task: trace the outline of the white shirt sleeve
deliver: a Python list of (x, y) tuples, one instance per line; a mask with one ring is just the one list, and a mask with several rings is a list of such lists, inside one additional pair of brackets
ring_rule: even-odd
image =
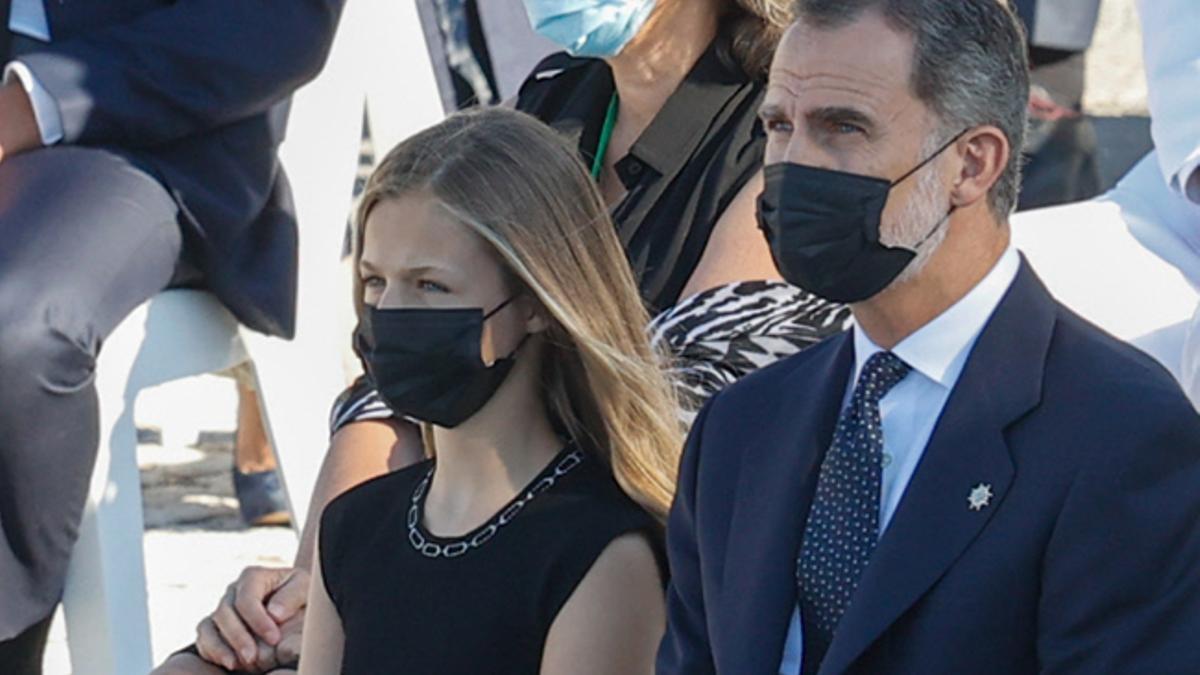
[[(59, 142), (64, 137), (60, 111), (56, 102), (28, 68), (18, 60), (8, 63), (4, 70), (3, 83), (8, 84), (14, 76), (20, 80), (30, 100), (43, 144), (49, 146)], [(50, 42), (51, 36), (43, 0), (13, 0), (7, 26), (12, 32), (45, 42)]]
[(1148, 84), (1153, 137), (1163, 176), (1171, 189), (1199, 204), (1200, 195), (1188, 194), (1188, 183), (1200, 168), (1200, 39), (1200, 3), (1195, 0), (1137, 0), (1143, 32), (1144, 57)]
[(12, 32), (24, 35), (44, 42), (51, 41), (50, 29), (43, 0), (12, 0), (8, 25)]
[(57, 103), (50, 94), (40, 83), (27, 66), (19, 61), (12, 61), (5, 67), (3, 80), (6, 85), (14, 76), (19, 80), (28, 95), (39, 130), (42, 142), (46, 146), (51, 146), (61, 141), (64, 135), (60, 111)]

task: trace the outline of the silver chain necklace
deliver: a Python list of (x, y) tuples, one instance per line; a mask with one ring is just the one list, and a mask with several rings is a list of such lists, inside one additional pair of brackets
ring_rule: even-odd
[(583, 451), (576, 449), (563, 457), (552, 470), (526, 490), (523, 495), (490, 520), (488, 524), (468, 539), (461, 539), (444, 544), (429, 541), (419, 528), (423, 502), (434, 472), (434, 465), (430, 468), (413, 493), (407, 519), (408, 539), (413, 548), (428, 558), (456, 558), (482, 546), (492, 539), (500, 529), (510, 523), (529, 502), (552, 487), (560, 479), (580, 464), (584, 458)]

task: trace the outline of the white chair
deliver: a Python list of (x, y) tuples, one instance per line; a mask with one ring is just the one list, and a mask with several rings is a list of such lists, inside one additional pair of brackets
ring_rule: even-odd
[(151, 653), (142, 541), (143, 522), (134, 415), (136, 400), (142, 390), (176, 379), (226, 369), (247, 359), (233, 316), (207, 292), (179, 290), (162, 293), (133, 312), (106, 341), (97, 364), (96, 388), (100, 406), (100, 446), (78, 539), (68, 572), (63, 602), (73, 671), (82, 674), (112, 675), (149, 672)]
[(358, 162), (364, 96), (371, 95), (371, 106), (380, 116), (377, 138), (388, 144), (441, 118), (442, 112), (413, 4), (384, 0), (349, 1), (325, 71), (295, 95), (288, 140), (280, 152), (292, 184), (300, 226), (300, 270), (296, 340), (288, 342), (241, 330), (232, 315), (208, 292), (179, 290), (163, 292), (134, 311), (107, 339), (98, 360), (96, 381), (101, 421), (99, 450), (77, 544), (69, 567), (63, 603), (73, 670), (80, 675), (134, 675), (150, 671), (152, 659), (142, 539), (143, 523), (134, 413), (140, 391), (177, 379), (223, 370), (252, 359), (267, 432), (277, 453), (295, 525), (302, 528), (313, 483), (327, 445), (327, 414), (333, 398), (346, 381), (338, 352), (349, 336), (343, 307), (350, 302), (350, 284), (338, 260)]

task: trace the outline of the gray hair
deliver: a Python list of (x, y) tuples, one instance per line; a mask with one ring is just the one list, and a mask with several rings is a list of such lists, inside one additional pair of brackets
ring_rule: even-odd
[(796, 0), (795, 5), (796, 18), (817, 29), (835, 29), (851, 23), (868, 10), (879, 11), (891, 25), (915, 36), (915, 52), (911, 82), (912, 92), (940, 118), (940, 134), (948, 136), (974, 126), (991, 125), (1001, 129), (1010, 144), (1010, 156), (1005, 170), (989, 194), (989, 203), (994, 213), (1004, 219), (1016, 205), (1021, 180), (1021, 154), (1025, 137), (1029, 91), (1028, 60), (1023, 29), (1007, 4), (996, 0)]

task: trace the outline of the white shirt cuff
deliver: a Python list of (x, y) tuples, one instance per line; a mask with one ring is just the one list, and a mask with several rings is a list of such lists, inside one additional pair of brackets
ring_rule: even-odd
[(45, 146), (51, 146), (61, 141), (64, 135), (61, 117), (57, 102), (41, 84), (27, 66), (19, 61), (11, 61), (5, 66), (3, 80), (6, 85), (14, 75), (19, 79), (30, 100), (42, 141)]

